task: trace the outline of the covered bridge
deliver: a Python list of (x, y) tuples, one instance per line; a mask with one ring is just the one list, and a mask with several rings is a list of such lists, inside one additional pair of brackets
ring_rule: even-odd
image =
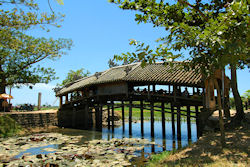
[[(102, 126), (102, 112), (107, 110), (109, 118), (111, 111), (111, 118), (114, 116), (114, 108), (121, 108), (123, 126), (124, 128), (124, 106), (129, 106), (129, 134), (132, 134), (132, 112), (133, 108), (141, 108), (141, 129), (143, 134), (143, 110), (147, 109), (151, 111), (151, 135), (154, 135), (154, 112), (162, 112), (162, 121), (165, 122), (165, 113), (168, 112), (172, 114), (172, 129), (175, 134), (175, 125), (174, 121), (177, 120), (177, 137), (180, 137), (180, 124), (181, 116), (184, 115), (187, 119), (188, 126), (190, 129), (190, 118), (193, 117), (197, 118), (200, 112), (198, 108), (208, 108), (215, 100), (209, 96), (214, 96), (214, 94), (206, 93), (205, 95), (205, 83), (202, 79), (202, 75), (192, 70), (187, 71), (183, 69), (182, 62), (175, 62), (171, 63), (160, 63), (150, 64), (142, 68), (140, 63), (131, 64), (114, 67), (102, 72), (98, 72), (91, 76), (80, 79), (66, 85), (56, 92), (56, 96), (60, 97), (60, 107), (58, 115), (59, 126), (77, 128), (87, 129), (95, 126), (96, 130), (101, 130)], [(108, 128), (111, 121), (113, 130), (114, 126), (114, 119), (110, 119), (108, 119)], [(195, 107), (195, 111), (190, 110), (191, 105)], [(163, 124), (163, 135), (165, 132), (165, 124)], [(170, 104), (171, 108), (166, 108), (166, 104)], [(199, 124), (199, 119), (196, 119), (197, 125)], [(191, 136), (191, 129), (188, 130)], [(206, 101), (211, 101), (207, 103)]]

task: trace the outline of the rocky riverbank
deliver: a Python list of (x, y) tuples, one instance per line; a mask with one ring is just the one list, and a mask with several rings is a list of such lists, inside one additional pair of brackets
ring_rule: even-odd
[(127, 166), (131, 165), (130, 160), (136, 156), (134, 153), (143, 149), (145, 145), (155, 144), (145, 139), (125, 138), (121, 139), (101, 140), (93, 140), (88, 142), (80, 143), (81, 136), (71, 136), (63, 135), (59, 133), (43, 133), (39, 134), (35, 134), (23, 137), (14, 137), (6, 139), (0, 139), (0, 166), (6, 166), (10, 167), (19, 166), (96, 166)]

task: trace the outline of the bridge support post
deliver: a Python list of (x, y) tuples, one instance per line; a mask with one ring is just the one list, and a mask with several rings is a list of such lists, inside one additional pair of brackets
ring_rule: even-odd
[(85, 108), (83, 116), (84, 118), (83, 117), (84, 122), (83, 127), (84, 129), (88, 129), (89, 120), (88, 122), (89, 116), (88, 118), (89, 111), (89, 107), (88, 103), (85, 103)]
[(163, 101), (161, 105), (162, 113), (162, 134), (164, 138), (166, 137), (166, 133), (165, 122), (165, 104)]
[(175, 119), (174, 106), (172, 102), (171, 105), (171, 114), (172, 128), (172, 135), (174, 139), (175, 137)]
[(132, 101), (130, 98), (129, 103), (129, 135), (132, 135)]
[[(177, 140), (181, 140), (181, 115), (180, 106), (178, 103), (177, 108)], [(179, 146), (178, 147), (179, 149)]]
[(200, 127), (200, 123), (199, 118), (200, 120), (199, 111), (199, 107), (197, 106), (195, 106), (196, 120), (197, 134), (197, 138), (198, 138), (202, 135), (201, 132)]
[(187, 128), (188, 136), (188, 140), (191, 140), (191, 127), (190, 114), (190, 107), (188, 104), (187, 109)]
[(140, 112), (141, 116), (141, 133), (143, 137), (144, 135), (144, 121), (143, 108), (143, 100), (141, 100), (140, 103), (140, 110), (141, 114)]
[(125, 120), (124, 107), (124, 101), (121, 101), (122, 115), (122, 121), (123, 133), (125, 130)]
[(111, 104), (112, 118), (112, 132), (114, 132), (114, 125), (115, 127), (114, 122), (114, 102), (112, 100)]
[(108, 122), (108, 128), (110, 131), (110, 106), (111, 105), (107, 104), (107, 108), (108, 120), (107, 118)]
[(150, 101), (151, 113), (151, 136), (154, 137), (154, 102), (152, 101)]
[(102, 131), (102, 105), (98, 104), (95, 109), (96, 113), (95, 117), (96, 121), (96, 130), (98, 131)]

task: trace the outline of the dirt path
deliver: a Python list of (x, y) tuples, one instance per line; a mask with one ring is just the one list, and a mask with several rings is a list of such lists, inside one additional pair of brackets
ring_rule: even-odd
[(18, 111), (4, 112), (0, 112), (0, 116), (2, 114), (30, 114), (45, 113), (55, 113), (59, 110), (57, 109), (48, 109), (50, 110), (46, 110), (32, 111)]

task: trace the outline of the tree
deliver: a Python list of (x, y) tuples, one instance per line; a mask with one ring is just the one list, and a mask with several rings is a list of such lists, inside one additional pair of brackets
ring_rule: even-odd
[(246, 99), (250, 99), (250, 90), (247, 90), (243, 95)]
[(31, 0), (4, 0), (6, 1), (1, 1), (0, 6), (3, 7), (0, 11), (0, 59), (0, 93), (5, 93), (6, 86), (13, 86), (17, 84), (26, 84), (47, 83), (52, 80), (56, 79), (55, 72), (52, 68), (44, 68), (38, 63), (47, 59), (56, 60), (65, 54), (66, 50), (71, 48), (72, 44), (72, 41), (68, 39), (55, 39), (51, 38), (47, 39), (43, 37), (39, 38), (28, 35), (27, 36), (28, 30), (39, 27), (45, 30), (49, 31), (48, 25), (49, 26), (61, 27), (56, 23), (65, 16), (61, 15), (43, 13), (39, 14), (39, 6)]
[(110, 68), (120, 65), (116, 63), (116, 61), (115, 63), (113, 59), (109, 59), (108, 64), (109, 68)]
[(136, 46), (137, 50), (133, 53), (123, 53), (121, 56), (115, 55), (116, 60), (126, 60), (132, 62), (137, 61), (141, 61), (143, 65), (160, 60), (165, 61), (169, 59), (183, 58), (181, 54), (173, 54), (173, 51), (181, 51), (184, 49), (188, 49), (191, 56), (186, 59), (191, 61), (185, 68), (194, 68), (198, 64), (200, 65), (202, 74), (210, 75), (217, 69), (224, 69), (225, 65), (229, 65), (231, 69), (231, 83), (236, 105), (237, 113), (235, 119), (238, 124), (244, 117), (242, 102), (237, 88), (236, 69), (239, 68), (244, 68), (247, 63), (249, 63), (248, 45), (249, 37), (249, 8), (247, 0), (212, 0), (208, 1), (198, 0), (192, 3), (187, 0), (177, 0), (175, 4), (173, 1), (137, 0), (132, 1), (124, 0), (111, 0), (112, 3), (118, 4), (121, 9), (128, 10), (135, 10), (140, 12), (135, 15), (135, 20), (139, 23), (151, 23), (156, 27), (164, 27), (167, 31), (166, 36), (159, 39), (160, 44), (156, 50), (150, 49), (150, 46), (144, 44), (136, 41), (131, 41), (130, 44)]
[(57, 85), (59, 86), (63, 86), (70, 83), (74, 81), (82, 78), (85, 77), (89, 76), (90, 72), (88, 70), (85, 72), (84, 73), (84, 68), (82, 68), (80, 69), (75, 71), (71, 70), (68, 72), (67, 77), (63, 80), (61, 84)]

